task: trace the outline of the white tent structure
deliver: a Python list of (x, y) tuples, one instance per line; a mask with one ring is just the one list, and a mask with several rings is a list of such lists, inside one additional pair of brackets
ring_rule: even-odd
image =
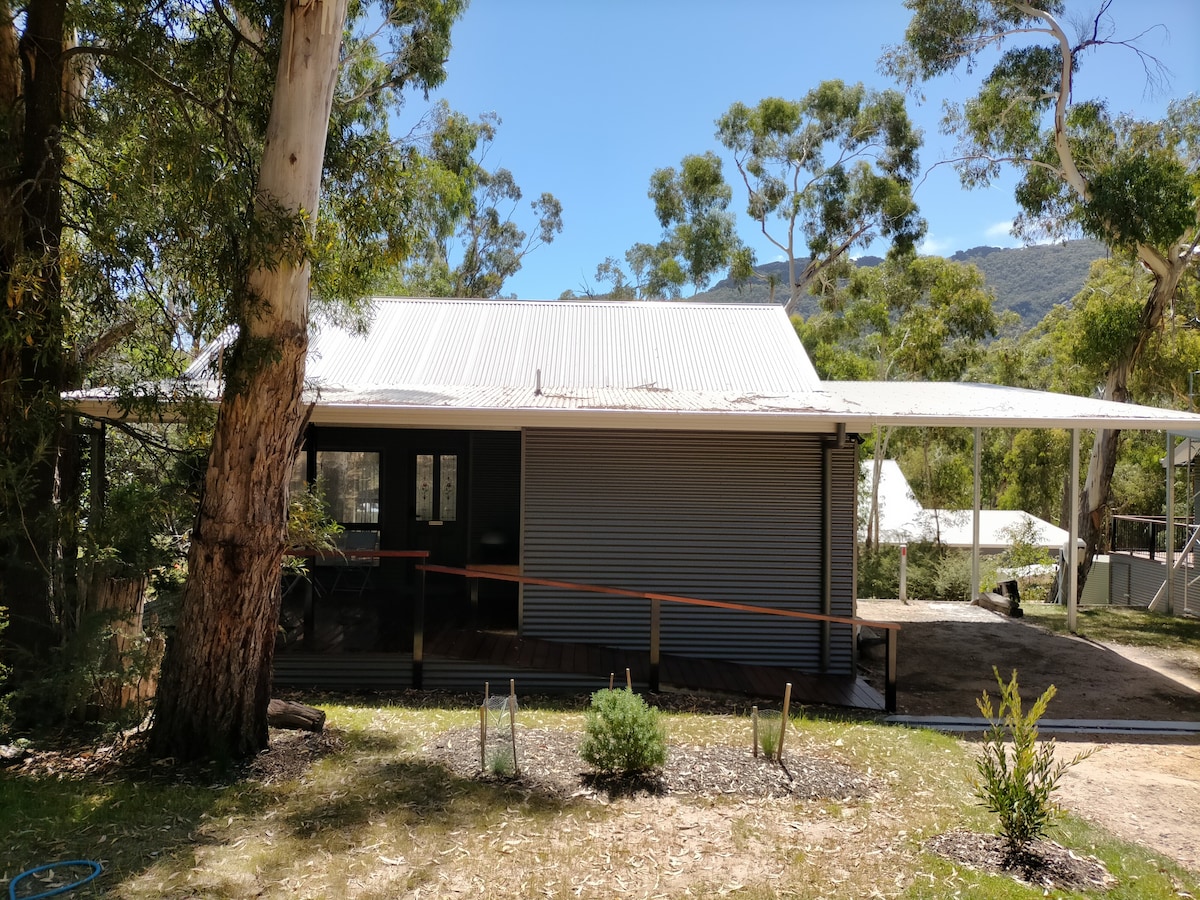
[[(970, 550), (974, 545), (973, 510), (926, 509), (920, 504), (895, 460), (884, 460), (881, 468), (879, 488), (879, 542), (889, 544), (912, 543), (937, 540), (945, 546)], [(979, 548), (981, 552), (999, 552), (1012, 545), (1012, 535), (1018, 530), (1032, 538), (1032, 543), (1049, 551), (1057, 551), (1068, 543), (1069, 535), (1066, 530), (1023, 511), (980, 509)], [(868, 460), (861, 464), (867, 483), (867, 490), (871, 489), (873, 464)]]

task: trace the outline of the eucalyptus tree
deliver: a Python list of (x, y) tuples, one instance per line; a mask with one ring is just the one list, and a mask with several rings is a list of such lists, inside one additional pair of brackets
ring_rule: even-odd
[(752, 107), (738, 101), (717, 120), (717, 138), (732, 154), (748, 196), (747, 214), (788, 261), (788, 310), (791, 314), (804, 293), (852, 250), (886, 237), (900, 255), (912, 250), (926, 229), (912, 197), (912, 181), (919, 171), (917, 152), (921, 136), (908, 119), (903, 96), (895, 91), (878, 92), (834, 80), (822, 82), (798, 101), (769, 97)]
[(67, 421), (57, 413), (60, 391), (72, 381), (73, 358), (65, 338), (68, 318), (62, 292), (61, 250), (63, 229), (62, 175), (64, 164), (62, 133), (70, 127), (74, 89), (64, 57), (68, 12), (68, 0), (52, 0), (15, 8), (6, 0), (0, 3), (0, 131), (5, 139), (0, 144), (0, 290), (5, 300), (0, 306), (0, 585), (11, 616), (7, 639), (40, 655), (56, 640), (50, 597), (60, 600), (68, 577), (63, 567), (70, 554), (61, 551), (54, 515), (56, 504), (75, 481), (72, 473), (64, 473), (62, 450), (70, 443)]
[[(225, 365), (225, 383), (188, 560), (189, 574), (160, 686), (151, 748), (157, 755), (177, 757), (246, 757), (267, 745), (266, 715), (279, 607), (279, 573), (286, 542), (289, 477), (303, 422), (301, 399), (312, 287), (328, 286), (339, 295), (356, 296), (376, 273), (372, 253), (381, 243), (395, 254), (409, 239), (395, 221), (379, 221), (374, 201), (404, 173), (386, 135), (386, 112), (406, 85), (433, 87), (443, 79), (451, 26), (463, 7), (455, 0), (385, 4), (381, 12), (393, 46), (389, 57), (379, 56), (372, 37), (344, 36), (347, 0), (320, 0), (304, 6), (287, 3), (281, 18), (269, 16), (252, 23), (255, 35), (274, 35), (275, 52), (262, 53), (275, 72), (252, 195), (246, 198), (252, 246), (230, 297), (230, 317), (239, 329)], [(363, 184), (364, 173), (339, 168), (354, 160), (361, 144), (365, 156), (383, 155), (382, 185)], [(322, 227), (319, 205), (325, 173), (329, 173), (337, 220)], [(332, 126), (345, 125), (341, 138), (350, 152), (326, 157), (326, 138)], [(336, 246), (325, 281), (313, 267), (324, 260), (315, 248)], [(339, 92), (352, 116), (349, 122), (329, 121)], [(382, 210), (395, 211), (395, 199)]]
[(487, 298), (499, 296), (506, 280), (520, 270), (527, 255), (552, 241), (563, 229), (561, 202), (547, 191), (528, 203), (533, 219), (531, 232), (525, 231), (516, 214), (524, 195), (512, 172), (504, 168), (489, 169), (484, 165), (501, 121), (492, 113), (473, 121), (442, 103), (433, 110), (431, 134), (420, 143), (425, 147), (424, 165), (429, 186), (414, 210), (426, 224), (424, 239), (416, 240), (409, 258), (381, 281), (383, 291), (415, 295)]
[[(1071, 35), (1062, 21), (1067, 5), (1059, 0), (905, 0), (913, 15), (902, 44), (887, 51), (882, 66), (910, 89), (923, 81), (963, 68), (969, 73), (994, 51), (999, 52), (977, 95), (961, 105), (948, 108), (943, 127), (960, 138), (957, 167), (966, 187), (988, 186), (1008, 164), (1023, 172), (1015, 194), (1022, 211), (1015, 225), (1019, 235), (1060, 237), (1082, 232), (1134, 257), (1151, 275), (1134, 323), (1110, 349), (1102, 381), (1105, 399), (1129, 401), (1131, 377), (1170, 305), (1185, 271), (1197, 264), (1200, 235), (1200, 196), (1195, 175), (1200, 156), (1200, 98), (1172, 102), (1165, 117), (1157, 122), (1110, 114), (1103, 101), (1083, 99), (1078, 77), (1089, 53), (1105, 48), (1131, 52), (1156, 75), (1157, 63), (1138, 49), (1134, 41), (1116, 39), (1106, 3)], [(1081, 501), (1080, 533), (1088, 546), (1080, 568), (1085, 578), (1103, 535), (1105, 511), (1117, 457), (1119, 431), (1103, 430), (1095, 436)]]
[(723, 176), (721, 160), (714, 152), (684, 156), (678, 171), (672, 167), (659, 168), (651, 174), (648, 195), (653, 202), (656, 217), (664, 231), (663, 239), (656, 245), (637, 244), (626, 256), (635, 272), (644, 272), (645, 290), (647, 296), (678, 296), (683, 285), (691, 284), (694, 294), (704, 289), (715, 274), (723, 269), (749, 269), (753, 259), (736, 234), (734, 214), (728, 209), (733, 193)]
[[(7, 303), (0, 311), (0, 465), (3, 469), (3, 587), (9, 603), (24, 585), (45, 646), (51, 617), (35, 615), (50, 594), (45, 548), (54, 544), (54, 530), (34, 531), (27, 510), (45, 511), (61, 478), (69, 417), (58, 398), (88, 374), (87, 347), (99, 343), (124, 350), (122, 365), (105, 372), (135, 378), (150, 357), (176, 371), (195, 343), (236, 325), (236, 338), (225, 355), (225, 387), (192, 545), (178, 634), (162, 680), (154, 750), (171, 756), (243, 756), (263, 747), (286, 512), (286, 478), (299, 441), (299, 399), (310, 305), (336, 313), (365, 296), (382, 271), (408, 254), (424, 225), (416, 215), (432, 168), (412, 142), (394, 140), (388, 129), (408, 87), (432, 88), (443, 79), (451, 26), (463, 9), (463, 0), (417, 0), (353, 6), (348, 23), (346, 0), (232, 7), (204, 2), (135, 5), (39, 0), (0, 18), (0, 112), (15, 141), (4, 144), (0, 236)], [(75, 69), (92, 77), (86, 91), (65, 90)], [(85, 340), (96, 321), (114, 326), (100, 341)]]

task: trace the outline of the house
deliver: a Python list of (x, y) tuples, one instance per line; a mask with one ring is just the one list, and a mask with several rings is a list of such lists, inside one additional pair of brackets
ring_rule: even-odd
[[(649, 654), (653, 685), (659, 652), (665, 657), (765, 666), (855, 684), (855, 554), (858, 433), (883, 425), (1195, 428), (1200, 416), (1101, 401), (969, 384), (821, 383), (782, 307), (653, 302), (552, 302), (380, 299), (366, 333), (323, 327), (311, 339), (307, 372), (310, 417), (295, 479), (321, 482), (333, 513), (346, 528), (347, 557), (323, 561), (314, 585), (292, 586), (285, 596), (275, 671), (276, 683), (333, 687), (403, 688), (419, 677), (427, 687), (463, 688), (519, 673), (525, 688), (596, 688), (595, 673), (580, 675), (578, 662), (606, 648)], [(121, 415), (113, 397), (99, 389), (73, 396), (79, 413), (101, 419)], [(217, 398), (220, 343), (199, 358), (188, 378)], [(506, 633), (520, 636), (500, 665), (488, 651)], [(485, 638), (460, 627), (473, 622), (490, 626)], [(428, 552), (426, 563), (403, 555)]]

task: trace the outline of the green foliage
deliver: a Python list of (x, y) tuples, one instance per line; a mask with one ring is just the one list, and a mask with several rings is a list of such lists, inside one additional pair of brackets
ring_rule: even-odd
[(696, 292), (707, 286), (713, 275), (722, 268), (732, 268), (735, 260), (743, 260), (746, 250), (736, 235), (734, 217), (728, 208), (733, 193), (723, 177), (721, 159), (710, 151), (702, 155), (688, 155), (683, 158), (679, 170), (669, 167), (656, 170), (651, 176), (648, 195), (654, 204), (656, 217), (664, 230), (664, 237), (655, 249), (653, 266), (648, 266), (647, 290), (650, 295), (670, 293), (670, 286), (690, 283)]
[[(13, 700), (23, 720), (38, 721), (42, 726), (71, 721), (101, 722), (123, 724), (140, 722), (148, 711), (148, 696), (136, 689), (157, 679), (162, 653), (162, 640), (155, 630), (134, 634), (120, 612), (111, 608), (84, 614), (61, 647), (55, 648), (50, 659), (29, 666)], [(122, 693), (131, 694), (130, 702), (121, 704)]]
[[(10, 696), (3, 691), (10, 672), (9, 667), (0, 659), (0, 737), (4, 736), (11, 723)], [(7, 609), (0, 605), (0, 638), (2, 638), (4, 631), (7, 626)], [(1, 641), (0, 646), (4, 646)]]
[[(1034, 327), (1057, 304), (1067, 301), (1080, 290), (1094, 261), (1103, 257), (1106, 251), (1102, 244), (1091, 240), (1070, 240), (1066, 242), (1013, 248), (982, 246), (959, 251), (948, 257), (950, 262), (973, 264), (984, 276), (983, 287), (994, 294), (993, 308), (999, 316), (1010, 311), (1018, 313), (1024, 328)], [(779, 302), (779, 289), (787, 280), (787, 263), (772, 262), (754, 267), (753, 273), (742, 273), (746, 279), (724, 279), (697, 297), (713, 302), (756, 303)], [(818, 299), (808, 295), (800, 301), (795, 312), (806, 319), (819, 311)], [(878, 257), (864, 256), (854, 260), (855, 267), (875, 267), (883, 261)], [(801, 257), (796, 264), (802, 268), (811, 261)], [(777, 296), (772, 300), (772, 281)]]
[(412, 296), (498, 297), (506, 280), (520, 269), (526, 256), (539, 247), (552, 242), (563, 227), (561, 204), (552, 194), (544, 193), (528, 204), (534, 216), (534, 233), (528, 234), (513, 219), (524, 196), (511, 171), (503, 168), (489, 170), (483, 163), (496, 138), (499, 119), (493, 112), (474, 122), (441, 102), (432, 113), (433, 129), (427, 140), (427, 159), (418, 162), (422, 177), (401, 182), (398, 187), (407, 204), (406, 215), (425, 224), (426, 234), (412, 233), (412, 254), (396, 260), (396, 266), (377, 283), (383, 293)]
[[(843, 259), (853, 247), (866, 246), (878, 237), (890, 238), (896, 254), (911, 253), (926, 228), (911, 195), (912, 180), (918, 172), (919, 133), (910, 124), (902, 95), (894, 91), (873, 92), (860, 85), (829, 79), (795, 102), (772, 96), (752, 107), (736, 102), (717, 120), (717, 138), (733, 155), (747, 193), (747, 212), (776, 247), (788, 256), (789, 309), (794, 310), (801, 297), (830, 266)], [(794, 249), (803, 242), (811, 257), (801, 268)]]
[(1039, 526), (1030, 516), (1024, 516), (1015, 524), (1000, 530), (1000, 536), (1009, 541), (1009, 545), (1000, 555), (997, 561), (1000, 566), (1007, 568), (1019, 568), (1032, 565), (1046, 565), (1054, 562), (1045, 547), (1040, 546), (1041, 536)]
[(1070, 438), (1066, 431), (1043, 429), (1024, 429), (1014, 432), (1000, 462), (997, 506), (1002, 509), (1023, 510), (1046, 521), (1053, 521), (1058, 518), (1063, 492), (1063, 488), (1069, 468)]
[[(935, 601), (962, 601), (968, 599), (971, 561), (969, 551), (947, 547), (927, 542), (909, 543), (906, 583), (908, 599)], [(873, 550), (860, 544), (858, 562), (858, 593), (859, 597), (888, 599), (899, 597), (899, 577), (900, 555), (898, 546), (883, 544)]]
[(1042, 837), (1060, 811), (1052, 799), (1062, 774), (1091, 754), (1087, 752), (1076, 754), (1071, 760), (1055, 761), (1054, 741), (1039, 742), (1037, 724), (1057, 690), (1054, 685), (1049, 686), (1027, 712), (1023, 712), (1016, 669), (1007, 684), (993, 668), (999, 687), (999, 704), (995, 708), (987, 691), (977, 702), (981, 713), (990, 723), (972, 782), (975, 793), (985, 807), (998, 816), (1000, 833), (1005, 837), (1010, 855), (1019, 854), (1029, 843)]
[(508, 778), (515, 774), (515, 767), (511, 747), (502, 747), (490, 750), (487, 759), (487, 771), (491, 776), (499, 778)]
[(971, 583), (972, 563), (969, 553), (958, 550), (948, 550), (938, 561), (935, 569), (934, 586), (937, 599), (951, 601), (971, 601)]
[[(73, 478), (78, 457), (61, 392), (80, 387), (146, 385), (179, 374), (197, 345), (254, 316), (259, 301), (246, 290), (246, 273), (256, 265), (304, 255), (313, 262), (314, 304), (340, 310), (367, 295), (380, 272), (394, 265), (428, 229), (413, 211), (439, 167), (428, 165), (415, 139), (394, 140), (389, 129), (406, 90), (434, 88), (444, 79), (450, 28), (466, 4), (457, 0), (350, 6), (324, 161), (323, 195), (314, 240), (304, 216), (290, 216), (256, 201), (256, 186), (281, 49), (283, 17), (277, 4), (240, 5), (235, 16), (219, 5), (168, 1), (154, 7), (101, 3), (71, 4), (64, 35), (38, 34), (38, 46), (71, 44), (69, 68), (88, 73), (84, 102), (72, 102), (60, 126), (40, 111), (59, 108), (63, 85), (52, 78), (49, 97), (34, 96), (33, 85), (12, 84), (22, 113), (53, 125), (43, 142), (35, 132), (3, 144), (0, 171), (6, 183), (25, 184), (51, 202), (6, 204), (2, 212), (0, 286), (8, 302), (0, 307), (0, 556), (5, 560), (3, 592), (19, 623), (9, 636), (25, 640), (69, 619), (78, 516)], [(96, 536), (95, 555), (139, 568), (152, 548), (135, 518)], [(12, 52), (35, 38), (21, 34), (37, 17), (8, 16)], [(153, 501), (132, 488), (119, 488), (130, 508)], [(2, 111), (7, 135), (23, 131), (11, 107)], [(270, 353), (270, 347), (241, 357), (251, 364)]]
[(600, 772), (626, 775), (647, 773), (662, 767), (666, 761), (666, 733), (658, 711), (648, 706), (640, 695), (624, 689), (605, 689), (593, 693), (590, 707), (586, 711), (585, 735), (580, 747), (582, 759)]
[[(315, 483), (305, 486), (303, 490), (292, 490), (289, 500), (289, 513), (287, 525), (287, 541), (289, 549), (296, 551), (330, 552), (337, 549), (337, 537), (343, 532), (343, 528), (332, 515), (326, 499), (323, 481), (319, 478)], [(284, 562), (285, 568), (293, 572), (300, 572), (306, 569), (304, 559), (288, 555)]]
[(777, 719), (773, 717), (764, 717), (760, 714), (758, 726), (758, 739), (761, 752), (767, 759), (773, 759), (779, 746), (780, 730), (782, 719)]

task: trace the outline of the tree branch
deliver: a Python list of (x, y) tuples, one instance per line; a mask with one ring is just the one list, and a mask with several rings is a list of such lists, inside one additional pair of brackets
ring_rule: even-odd
[(1048, 13), (1024, 3), (1018, 3), (1016, 7), (1030, 17), (1041, 19), (1047, 23), (1051, 33), (1059, 45), (1061, 56), (1061, 79), (1055, 102), (1054, 125), (1054, 144), (1062, 167), (1061, 176), (1083, 201), (1091, 200), (1090, 186), (1076, 165), (1067, 136), (1066, 119), (1072, 88), (1074, 53), (1069, 40), (1056, 19)]

